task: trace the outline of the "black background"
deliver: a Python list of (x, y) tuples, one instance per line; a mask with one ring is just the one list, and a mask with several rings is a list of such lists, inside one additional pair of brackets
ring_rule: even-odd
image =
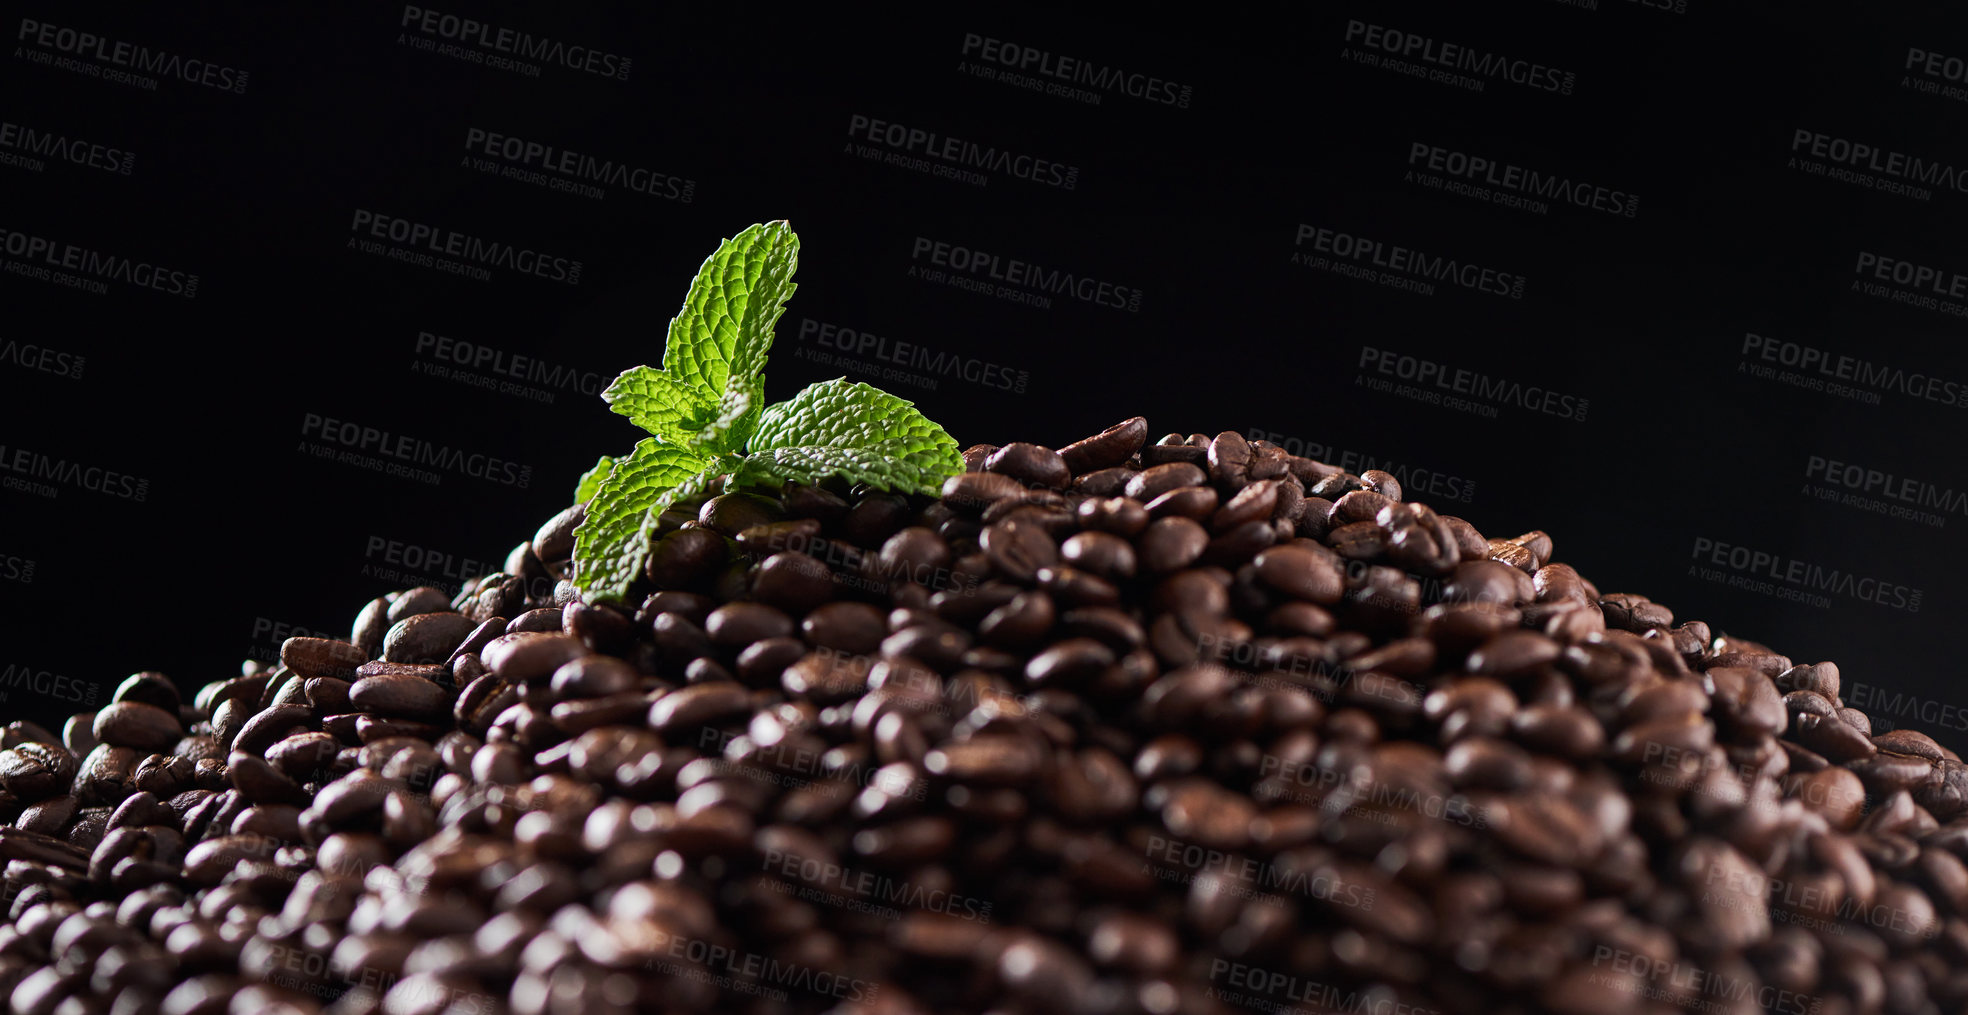
[[(548, 403), (418, 372), (422, 330), (606, 379), (661, 356), (662, 333), (701, 258), (752, 221), (789, 218), (803, 240), (799, 288), (780, 327), (767, 392), (775, 400), (844, 369), (803, 357), (802, 319), (827, 322), (1025, 374), (1021, 394), (946, 376), (933, 386), (853, 373), (913, 400), (965, 444), (1027, 439), (1058, 446), (1139, 412), (1155, 431), (1256, 431), (1416, 469), (1474, 492), (1464, 504), (1413, 491), (1497, 536), (1540, 527), (1602, 591), (1637, 591), (1801, 660), (1836, 659), (1847, 682), (1902, 695), (1881, 718), (1968, 748), (1955, 685), (1965, 514), (1935, 526), (1818, 501), (1803, 492), (1812, 455), (1968, 490), (1962, 407), (1888, 392), (1874, 406), (1737, 372), (1747, 331), (1968, 384), (1963, 318), (1853, 292), (1862, 249), (1968, 272), (1958, 233), (1968, 193), (1940, 187), (1925, 202), (1811, 175), (1787, 165), (1800, 127), (1968, 167), (1968, 103), (1906, 87), (1908, 48), (1968, 55), (1968, 21), (1955, 5), (1855, 10), (1689, 0), (1681, 13), (1626, 0), (1324, 5), (1295, 21), (1198, 11), (1169, 19), (924, 9), (902, 20), (698, 9), (586, 11), (445, 4), (432, 9), (632, 58), (626, 81), (547, 64), (536, 78), (412, 48), (402, 7), (370, 3), (332, 12), (210, 5), (194, 18), (153, 6), (6, 5), (0, 119), (137, 153), (129, 176), (49, 160), (41, 171), (0, 165), (0, 227), (198, 273), (195, 300), (112, 282), (106, 295), (0, 273), (0, 444), (149, 481), (141, 502), (51, 480), (56, 496), (0, 489), (5, 711), (45, 722), (103, 700), (127, 672), (157, 668), (193, 687), (307, 630), (343, 635), (361, 603), (390, 588), (490, 569), (558, 507), (597, 454), (627, 451), (639, 433), (589, 392), (556, 387)], [(581, 260), (578, 286), (501, 271), (484, 283), (347, 249), (358, 207)], [(1289, 263), (1301, 223), (1456, 257), (1528, 278), (1521, 301), (1444, 285), (1424, 297)], [(1417, 140), (1639, 195), (1633, 218), (1555, 204), (1542, 216), (1434, 191), (1403, 179)], [(1058, 298), (1045, 310), (908, 277), (918, 236), (989, 251), (1141, 290), (1138, 313)], [(857, 157), (845, 150), (856, 113), (1078, 166), (1073, 190), (996, 174), (981, 188)], [(473, 126), (693, 180), (689, 203), (617, 189), (596, 201), (462, 168)], [(1361, 65), (1342, 56), (1353, 19), (1575, 72), (1570, 96), (1491, 79), (1477, 92)], [(34, 63), (18, 33), (25, 17), (249, 71), (243, 94), (163, 77), (154, 91)], [(962, 71), (968, 33), (1188, 85), (1186, 109), (1107, 90), (1096, 104), (1029, 91)], [(1356, 385), (1365, 345), (1588, 401), (1583, 420), (1503, 404), (1490, 419)], [(436, 486), (309, 455), (309, 412), (528, 466), (525, 488), (444, 470)], [(1736, 544), (1919, 591), (1917, 612), (1831, 592), (1827, 608), (1715, 583), (1690, 570), (1697, 539)], [(420, 569), (393, 565), (374, 539), (449, 555)], [(32, 366), (28, 345), (86, 358), (80, 376)]]

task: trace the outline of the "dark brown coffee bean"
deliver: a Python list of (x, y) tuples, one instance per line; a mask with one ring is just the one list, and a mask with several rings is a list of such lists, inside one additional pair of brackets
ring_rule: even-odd
[(1486, 642), (1470, 655), (1468, 665), (1470, 672), (1496, 676), (1513, 676), (1556, 660), (1562, 652), (1561, 646), (1549, 638), (1533, 632), (1515, 631), (1500, 634)]
[[(118, 686), (111, 700), (117, 702), (131, 701), (154, 706), (174, 715), (179, 712), (182, 702), (176, 686), (163, 674), (154, 672), (139, 672), (131, 675)], [(58, 743), (59, 738), (49, 738), (45, 742)], [(40, 731), (39, 736), (48, 737), (47, 731)]]
[(96, 713), (92, 731), (99, 742), (133, 748), (144, 754), (170, 751), (184, 733), (175, 713), (152, 705), (131, 701), (113, 703)]
[(1116, 424), (1096, 435), (1070, 444), (1060, 450), (1059, 454), (1074, 475), (1080, 475), (1122, 465), (1141, 449), (1147, 438), (1147, 423), (1145, 418), (1137, 416)]
[(1320, 605), (1331, 605), (1339, 601), (1344, 591), (1344, 575), (1340, 562), (1330, 554), (1299, 545), (1287, 545), (1264, 550), (1255, 556), (1256, 576), (1264, 585), (1295, 598)]
[(1026, 491), (1025, 485), (1010, 477), (987, 472), (969, 472), (948, 478), (944, 483), (941, 492), (943, 502), (960, 511), (975, 515), (1002, 500), (1021, 497)]
[(350, 689), (350, 703), (359, 710), (383, 715), (416, 719), (436, 719), (445, 717), (451, 711), (452, 697), (445, 689), (428, 679), (404, 674), (366, 677), (355, 682)]
[(0, 788), (24, 801), (38, 801), (67, 793), (78, 772), (78, 760), (63, 747), (36, 742), (23, 744), (0, 752)]
[(1152, 498), (1145, 506), (1145, 512), (1150, 518), (1181, 517), (1206, 523), (1218, 508), (1220, 497), (1214, 488), (1209, 486), (1189, 486), (1170, 490)]
[(672, 532), (660, 538), (652, 548), (645, 566), (645, 573), (658, 587), (675, 589), (696, 587), (708, 581), (727, 561), (727, 545), (718, 532), (708, 527), (689, 527)]
[[(384, 638), (391, 624), (387, 614), (392, 603), (380, 597), (369, 602), (359, 613), (352, 626), (351, 635), (348, 642), (365, 661), (380, 655)], [(300, 671), (289, 663), (289, 668)]]
[(794, 623), (784, 612), (762, 603), (740, 602), (726, 604), (711, 612), (704, 629), (714, 644), (737, 647), (768, 638), (786, 637), (794, 633)]
[(577, 639), (567, 635), (541, 632), (530, 632), (518, 634), (506, 634), (492, 640), (480, 654), (486, 667), (509, 683), (516, 684), (547, 679), (563, 664), (587, 653), (586, 647)]
[[(1834, 764), (1843, 764), (1872, 756), (1879, 750), (1866, 735), (1835, 716), (1800, 714), (1794, 717), (1793, 735), (1800, 744), (1825, 757)], [(1757, 679), (1768, 680), (1760, 674), (1756, 674)]]
[(425, 663), (443, 663), (480, 624), (460, 614), (445, 612), (428, 612), (410, 616), (394, 624), (386, 635), (384, 645), (384, 659), (389, 662), (418, 664)]
[[(352, 643), (330, 639), (305, 637), (294, 637), (282, 642), (281, 661), (284, 666), (305, 677), (336, 677), (345, 679), (351, 676), (355, 668), (370, 658), (370, 654)], [(216, 708), (217, 702), (213, 701), (211, 707)]]
[[(544, 607), (524, 612), (508, 621), (498, 633), (511, 634), (531, 632), (541, 632), (560, 633), (563, 628), (563, 610), (552, 607)], [(479, 652), (484, 648), (481, 644)]]
[(1387, 532), (1381, 527), (1372, 521), (1362, 521), (1332, 527), (1326, 534), (1326, 541), (1334, 552), (1347, 560), (1371, 560), (1383, 555), (1387, 544)]
[(1051, 449), (1025, 442), (1015, 442), (1001, 447), (990, 455), (984, 463), (984, 471), (1008, 476), (1028, 485), (1060, 489), (1067, 486), (1073, 472), (1061, 455)]
[(750, 695), (742, 685), (730, 682), (715, 682), (691, 685), (665, 694), (650, 707), (648, 719), (650, 727), (660, 732), (679, 731), (686, 732), (707, 724), (735, 717), (750, 711)]
[(1087, 498), (1111, 498), (1119, 496), (1124, 492), (1127, 482), (1137, 474), (1137, 470), (1123, 466), (1096, 471), (1075, 477), (1072, 489), (1075, 493)]
[(1203, 469), (1186, 461), (1174, 461), (1149, 467), (1128, 481), (1125, 490), (1126, 496), (1134, 500), (1145, 503), (1174, 489), (1204, 485), (1208, 478)]
[(1185, 518), (1165, 518), (1150, 523), (1136, 543), (1141, 566), (1151, 573), (1166, 573), (1187, 567), (1199, 558), (1208, 545), (1209, 535), (1200, 524)]
[(887, 633), (884, 619), (880, 610), (866, 603), (838, 602), (818, 607), (804, 617), (800, 625), (802, 637), (813, 645), (851, 654), (866, 654), (875, 650)]
[(1056, 563), (1059, 558), (1059, 549), (1050, 536), (1040, 527), (1015, 519), (1008, 519), (986, 527), (980, 537), (980, 543), (995, 570), (1004, 575), (1020, 581), (1032, 582), (1038, 569)]

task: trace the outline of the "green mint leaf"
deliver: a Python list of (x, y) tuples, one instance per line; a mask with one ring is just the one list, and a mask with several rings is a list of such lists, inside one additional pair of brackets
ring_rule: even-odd
[(575, 497), (575, 504), (585, 503), (590, 500), (601, 485), (608, 477), (616, 464), (616, 459), (610, 456), (601, 456), (594, 467), (589, 470), (579, 480)]
[(740, 472), (741, 479), (791, 479), (811, 484), (831, 474), (884, 489), (930, 494), (936, 492), (945, 478), (964, 471), (958, 444), (943, 428), (927, 419), (908, 401), (863, 383), (839, 379), (810, 385), (790, 400), (767, 408), (750, 442), (751, 455)]
[(714, 410), (716, 415), (698, 431), (690, 435), (687, 443), (700, 450), (715, 453), (729, 453), (738, 451), (757, 429), (765, 406), (763, 376), (744, 379), (734, 375), (730, 385)]
[(656, 516), (677, 500), (701, 490), (710, 477), (704, 474), (711, 459), (695, 451), (647, 438), (638, 443), (632, 454), (617, 461), (588, 501), (585, 519), (575, 531), (576, 582), (592, 596), (620, 599), (641, 572), (649, 551), (649, 535)]
[(672, 443), (681, 445), (691, 443), (692, 436), (714, 420), (719, 413), (717, 395), (702, 392), (667, 373), (644, 365), (623, 371), (602, 395), (612, 410), (627, 417), (643, 429)]
[(679, 383), (701, 391), (709, 401), (724, 394), (733, 376), (749, 379), (763, 372), (775, 325), (796, 287), (791, 278), (797, 267), (799, 243), (788, 222), (779, 221), (754, 225), (727, 240), (702, 264), (679, 313), (669, 324), (662, 369)]

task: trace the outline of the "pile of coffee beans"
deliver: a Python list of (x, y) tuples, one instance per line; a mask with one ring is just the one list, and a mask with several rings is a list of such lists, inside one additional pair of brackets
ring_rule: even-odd
[(825, 485), (713, 494), (666, 513), (630, 605), (584, 602), (569, 574), (575, 507), (459, 592), (412, 588), (367, 603), (347, 640), (290, 638), (278, 664), (207, 684), (189, 701), (161, 674), (138, 673), (59, 733), (10, 723), (0, 755), (1, 994), (20, 1015), (372, 1012), (418, 1015), (650, 1012), (1527, 1013), (1952, 1013), (1968, 1008), (1968, 765), (1921, 733), (1873, 733), (1866, 714), (1842, 704), (1837, 665), (1794, 661), (1633, 594), (1607, 594), (1562, 562), (1540, 531), (1502, 540), (1405, 498), (1394, 476), (1344, 471), (1232, 433), (1161, 438), (1137, 417), (1057, 451), (1028, 443), (973, 447), (936, 499)]

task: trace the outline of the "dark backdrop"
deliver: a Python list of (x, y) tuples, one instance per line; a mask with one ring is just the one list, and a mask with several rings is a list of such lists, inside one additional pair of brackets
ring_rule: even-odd
[[(127, 672), (159, 668), (189, 687), (274, 653), (289, 633), (345, 633), (359, 605), (388, 588), (487, 571), (560, 505), (595, 455), (626, 450), (638, 433), (594, 395), (622, 367), (659, 360), (662, 332), (697, 264), (722, 238), (756, 220), (790, 218), (805, 255), (769, 373), (770, 397), (846, 372), (914, 399), (962, 441), (1063, 443), (1140, 412), (1157, 432), (1243, 429), (1355, 469), (1390, 467), (1412, 492), (1498, 536), (1540, 527), (1603, 591), (1634, 590), (1803, 660), (1836, 659), (1858, 704), (1967, 748), (1956, 678), (1968, 469), (1957, 449), (1968, 413), (1963, 223), (1968, 168), (1968, 27), (1955, 4), (1853, 13), (1715, 0), (1328, 4), (1298, 20), (931, 11), (902, 20), (671, 10), (636, 13), (442, 4), (292, 13), (252, 4), (187, 18), (156, 7), (9, 4), (0, 74), (0, 482), (5, 710), (45, 721), (103, 700)], [(476, 276), (390, 256), (392, 218), (542, 255), (550, 278), (469, 253)], [(1006, 152), (976, 179), (950, 174), (950, 154)]]

